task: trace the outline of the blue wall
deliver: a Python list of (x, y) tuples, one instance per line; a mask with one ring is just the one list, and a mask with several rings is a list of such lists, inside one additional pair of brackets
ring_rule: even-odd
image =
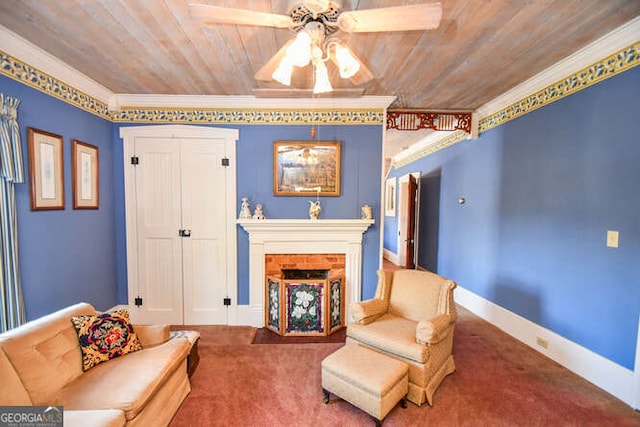
[[(267, 218), (308, 218), (309, 197), (273, 197), (273, 140), (310, 140), (310, 126), (268, 126), (246, 125), (226, 126), (216, 125), (220, 127), (239, 129), (239, 139), (236, 146), (237, 174), (237, 201), (236, 212), (240, 212), (240, 199), (248, 196), (252, 211), (257, 203), (262, 203)], [(320, 126), (317, 140), (336, 140), (342, 142), (342, 173), (340, 197), (321, 197), (322, 212), (320, 218), (329, 219), (360, 218), (360, 207), (365, 204), (372, 206), (374, 212), (380, 212), (380, 203), (382, 144), (382, 126), (377, 125), (355, 126), (333, 126)], [(114, 153), (116, 208), (118, 268), (118, 302), (127, 304), (127, 290), (124, 197), (122, 143), (117, 128), (114, 132)], [(371, 297), (375, 292), (377, 281), (375, 273), (379, 266), (380, 233), (379, 218), (376, 223), (366, 231), (363, 237), (363, 298)], [(248, 234), (238, 225), (237, 237), (238, 249), (238, 288), (237, 303), (249, 305), (249, 249)]]
[[(455, 280), (464, 288), (599, 354), (629, 369), (633, 370), (640, 303), (640, 168), (638, 164), (640, 157), (636, 123), (640, 114), (640, 66), (486, 132), (478, 140), (462, 142), (392, 172), (393, 177), (416, 171), (440, 176), (440, 201), (437, 260), (439, 273)], [(615, 249), (606, 247), (606, 230), (619, 230), (621, 247)], [(466, 204), (458, 204), (458, 197), (466, 197)]]
[[(27, 182), (15, 186), (17, 199), (20, 267), (27, 318), (30, 320), (68, 305), (81, 301), (92, 303), (99, 309), (107, 309), (117, 303), (117, 292), (113, 182), (112, 124), (95, 116), (10, 79), (0, 75), (0, 92), (21, 100), (18, 112), (18, 119), (21, 131), (24, 165)], [(27, 130), (28, 126), (63, 136), (63, 152), (65, 203), (65, 210), (49, 211), (30, 211), (30, 201), (27, 144)], [(71, 139), (76, 139), (99, 146), (99, 210), (73, 210), (71, 147)]]

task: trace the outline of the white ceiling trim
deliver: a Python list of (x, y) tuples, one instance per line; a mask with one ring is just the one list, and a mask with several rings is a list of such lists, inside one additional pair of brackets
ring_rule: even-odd
[[(474, 128), (478, 128), (477, 121), (496, 113), (525, 98), (599, 61), (608, 56), (637, 42), (640, 31), (640, 17), (637, 17), (569, 56), (501, 95), (481, 106), (473, 114), (477, 118)], [(392, 163), (397, 164), (403, 164), (406, 159), (447, 137), (440, 138), (431, 135), (417, 142), (407, 149), (392, 157)]]
[(256, 109), (291, 109), (293, 105), (297, 109), (385, 109), (395, 100), (395, 96), (365, 96), (354, 98), (260, 98), (250, 95), (239, 96), (187, 95), (154, 95), (132, 94), (115, 94), (109, 104), (109, 110), (118, 110), (122, 107), (160, 107), (205, 108)]

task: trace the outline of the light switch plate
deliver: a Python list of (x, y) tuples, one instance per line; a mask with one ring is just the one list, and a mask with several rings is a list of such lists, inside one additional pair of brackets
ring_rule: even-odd
[(619, 233), (618, 231), (608, 230), (607, 233), (607, 247), (616, 248), (618, 248), (619, 238)]

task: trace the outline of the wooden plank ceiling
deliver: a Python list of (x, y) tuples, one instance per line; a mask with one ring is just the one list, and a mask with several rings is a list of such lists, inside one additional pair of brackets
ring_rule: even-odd
[[(394, 95), (398, 97), (392, 108), (473, 110), (619, 26), (640, 15), (640, 0), (441, 0), (443, 7), (442, 23), (437, 30), (384, 33), (341, 34), (343, 38), (376, 77), (363, 86), (365, 95)], [(218, 25), (207, 27), (190, 15), (188, 4), (191, 0), (2, 0), (0, 4), (0, 25), (4, 26), (90, 77), (115, 93), (217, 95), (251, 95), (256, 88), (284, 88), (276, 82), (257, 82), (253, 76), (294, 34), (291, 30), (248, 26)], [(288, 0), (199, 0), (204, 3), (286, 15), (289, 5)], [(417, 3), (425, 1), (345, 0), (341, 3), (345, 10), (362, 9)], [(293, 78), (293, 87), (309, 88), (309, 72), (302, 70)], [(332, 82), (335, 88), (353, 88), (350, 82), (342, 80), (333, 73)]]

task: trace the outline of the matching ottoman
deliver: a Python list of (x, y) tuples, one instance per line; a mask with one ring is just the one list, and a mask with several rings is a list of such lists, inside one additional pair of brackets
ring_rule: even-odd
[(408, 391), (408, 366), (402, 362), (368, 348), (355, 344), (345, 346), (323, 359), (321, 376), (325, 403), (329, 402), (330, 393), (334, 394), (366, 412), (377, 420), (378, 426), (387, 414), (400, 402), (402, 407), (406, 407), (404, 398)]

